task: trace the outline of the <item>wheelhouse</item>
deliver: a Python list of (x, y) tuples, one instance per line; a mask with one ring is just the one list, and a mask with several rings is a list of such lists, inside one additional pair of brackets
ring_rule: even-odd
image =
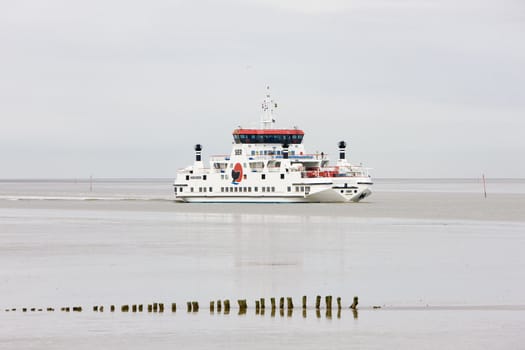
[(301, 144), (304, 136), (304, 131), (296, 129), (237, 129), (232, 132), (235, 144)]

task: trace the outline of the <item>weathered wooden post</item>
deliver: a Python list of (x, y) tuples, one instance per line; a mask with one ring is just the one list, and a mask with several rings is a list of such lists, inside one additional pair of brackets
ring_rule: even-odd
[(171, 309), (172, 313), (176, 312), (177, 306), (176, 308), (176, 303), (172, 302), (171, 305)]
[(325, 297), (326, 309), (330, 309), (331, 311), (332, 307), (332, 298), (331, 296), (327, 296)]
[(115, 305), (111, 305), (110, 307), (110, 311), (113, 312), (115, 312)]
[(270, 299), (271, 303), (271, 306), (272, 310), (275, 310), (276, 306), (276, 302), (275, 297), (271, 297)]
[(302, 297), (302, 308), (304, 311), (307, 307), (307, 297), (306, 295)]
[(81, 306), (77, 306), (72, 308), (73, 312), (80, 312), (82, 311), (82, 307)]
[(213, 314), (215, 307), (215, 303), (214, 301), (210, 301), (210, 306), (209, 306), (211, 314), (212, 312)]
[(287, 297), (287, 305), (289, 310), (293, 309), (293, 304), (292, 297)]
[(260, 306), (263, 311), (265, 308), (265, 298), (260, 298)]
[(164, 312), (164, 303), (159, 303), (159, 312), (162, 313)]
[(321, 296), (319, 295), (317, 295), (316, 298), (316, 309), (320, 309), (321, 300)]
[(224, 312), (225, 314), (229, 314), (230, 310), (230, 303), (229, 299), (225, 299), (223, 303), (224, 303)]
[(102, 312), (104, 311), (104, 306), (99, 306), (99, 311)]
[(261, 301), (257, 300), (255, 302), (255, 308), (256, 314), (259, 314), (260, 312), (260, 302)]
[(138, 305), (134, 304), (132, 306), (132, 312), (137, 312), (137, 306)]
[(341, 310), (341, 297), (337, 297), (337, 302), (338, 310)]
[(148, 304), (148, 312), (153, 312), (153, 305), (152, 304)]
[(326, 309), (326, 317), (327, 319), (331, 319), (332, 317), (332, 309), (330, 308), (331, 309)]
[(350, 308), (355, 310), (356, 308), (357, 310), (358, 301), (358, 297), (356, 296), (354, 296), (352, 306), (351, 304)]
[(187, 312), (191, 312), (192, 310), (192, 304), (189, 300), (187, 303)]
[(121, 308), (121, 312), (128, 312), (129, 310), (129, 306), (127, 305), (122, 305)]
[(217, 300), (217, 312), (221, 313), (219, 312), (221, 312), (222, 308), (221, 300)]
[(199, 308), (199, 305), (197, 301), (193, 301), (192, 304), (192, 311), (194, 312), (198, 312)]
[(98, 306), (93, 306), (93, 312), (98, 312)]
[(279, 301), (279, 307), (280, 309), (284, 309), (284, 297), (281, 297)]
[(138, 306), (138, 310), (139, 312), (143, 312), (143, 304), (139, 304)]
[(247, 307), (247, 305), (246, 300), (240, 299), (238, 299), (238, 304), (240, 313), (244, 313)]
[(153, 312), (158, 312), (158, 303), (154, 302), (156, 303), (153, 303)]

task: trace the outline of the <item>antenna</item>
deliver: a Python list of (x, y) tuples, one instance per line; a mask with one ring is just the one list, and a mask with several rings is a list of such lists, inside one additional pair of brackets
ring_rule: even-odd
[(262, 110), (263, 112), (261, 118), (261, 129), (272, 129), (275, 122), (273, 115), (273, 113), (277, 107), (277, 103), (271, 99), (270, 91), (270, 87), (268, 85), (266, 88), (266, 93), (265, 98), (262, 104)]

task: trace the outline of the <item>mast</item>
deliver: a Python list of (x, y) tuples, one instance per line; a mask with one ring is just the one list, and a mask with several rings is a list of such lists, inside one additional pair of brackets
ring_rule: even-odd
[(272, 129), (275, 122), (273, 115), (273, 113), (277, 107), (277, 103), (271, 98), (270, 93), (270, 88), (268, 85), (267, 88), (266, 95), (262, 105), (261, 125), (261, 129)]

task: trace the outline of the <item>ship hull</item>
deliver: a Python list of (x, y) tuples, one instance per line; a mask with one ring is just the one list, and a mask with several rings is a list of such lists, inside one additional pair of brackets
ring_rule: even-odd
[(196, 194), (184, 196), (177, 196), (176, 201), (186, 203), (341, 203), (358, 202), (370, 196), (372, 192), (369, 187), (364, 187), (355, 193), (353, 189), (351, 194), (347, 193), (347, 190), (335, 188), (330, 188), (322, 189), (303, 195), (279, 195), (261, 194), (257, 195), (253, 194), (232, 195), (212, 194), (202, 195)]

